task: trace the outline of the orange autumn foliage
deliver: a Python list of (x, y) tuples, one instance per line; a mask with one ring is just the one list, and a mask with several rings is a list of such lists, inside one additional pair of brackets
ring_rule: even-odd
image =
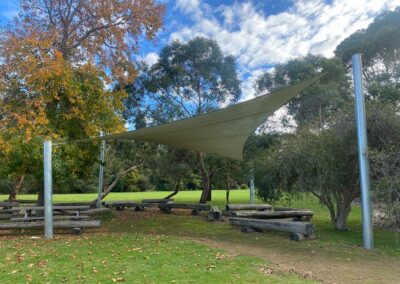
[[(1, 31), (0, 44), (0, 130), (9, 134), (23, 133), (24, 139), (28, 141), (36, 136), (77, 138), (98, 135), (99, 131), (114, 132), (123, 130), (123, 121), (121, 115), (123, 108), (122, 100), (126, 94), (122, 91), (106, 91), (104, 85), (117, 82), (122, 85), (133, 80), (136, 75), (132, 54), (138, 50), (138, 39), (143, 33), (149, 40), (154, 40), (156, 32), (161, 28), (164, 6), (157, 4), (152, 0), (135, 1), (130, 0), (21, 0), (22, 11), (13, 25)], [(75, 128), (79, 128), (82, 133), (77, 133)]]

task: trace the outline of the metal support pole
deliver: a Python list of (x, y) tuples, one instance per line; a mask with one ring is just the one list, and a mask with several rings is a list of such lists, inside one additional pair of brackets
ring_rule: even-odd
[(98, 192), (97, 207), (100, 208), (101, 208), (102, 198), (101, 200), (103, 188), (104, 172), (104, 167), (105, 149), (105, 141), (103, 140), (101, 141), (100, 152), (100, 163), (98, 181)]
[(359, 174), (361, 194), (362, 214), (363, 239), (364, 247), (367, 249), (373, 249), (373, 233), (371, 213), (370, 190), (369, 174), (368, 153), (367, 138), (366, 125), (365, 110), (362, 77), (362, 66), (361, 55), (358, 53), (352, 56), (352, 61), (354, 82), (355, 106), (358, 144), (359, 166)]
[(252, 168), (250, 175), (250, 203), (253, 204), (255, 203), (255, 199), (254, 184), (254, 175), (253, 170)]
[(45, 239), (53, 239), (53, 219), (52, 196), (52, 141), (44, 141), (44, 202), (45, 232)]

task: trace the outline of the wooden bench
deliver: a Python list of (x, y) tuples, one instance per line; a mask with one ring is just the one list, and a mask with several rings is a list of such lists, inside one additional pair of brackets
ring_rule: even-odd
[[(82, 228), (95, 228), (100, 227), (100, 220), (80, 220), (78, 221), (57, 221), (53, 222), (53, 227), (56, 229), (62, 229), (71, 228), (73, 229), (73, 233), (78, 235), (82, 234)], [(34, 222), (10, 222), (0, 223), (0, 230), (23, 229), (29, 229), (44, 228), (44, 221), (36, 221)]]
[(255, 210), (259, 211), (272, 210), (272, 206), (268, 204), (227, 204), (226, 207), (226, 211), (230, 211), (247, 210)]
[[(83, 215), (81, 213), (91, 209), (91, 206), (87, 205), (57, 205), (53, 207), (53, 224), (54, 228), (73, 228), (73, 232), (76, 234), (82, 234), (82, 228), (100, 227), (100, 220), (88, 220), (91, 218), (87, 215)], [(3, 220), (9, 220), (9, 222), (0, 223), (0, 229), (22, 229), (39, 228), (44, 227), (44, 216), (39, 216), (32, 212), (42, 212), (46, 209), (41, 206), (24, 206), (20, 207), (16, 207), (5, 209), (1, 211), (0, 217), (4, 217)]]
[(286, 232), (290, 232), (290, 239), (293, 240), (299, 241), (307, 239), (312, 239), (316, 236), (314, 235), (315, 229), (313, 224), (309, 222), (297, 222), (285, 220), (264, 220), (232, 217), (228, 219), (231, 225), (240, 226), (243, 232), (248, 232), (268, 230)]
[[(10, 208), (19, 206), (19, 202), (5, 201), (4, 202), (0, 202), (0, 207), (3, 207), (3, 209), (10, 209)], [(1, 213), (1, 208), (0, 211)]]
[[(36, 204), (37, 202), (37, 200), (30, 200), (18, 199), (14, 201), (12, 201), (12, 202), (16, 202), (20, 204)], [(8, 199), (5, 199), (4, 202), (10, 202)]]
[[(21, 216), (19, 215), (22, 214), (24, 218), (30, 217), (33, 215), (32, 212), (40, 211), (44, 212), (45, 208), (40, 206), (27, 206), (23, 207), (15, 207), (8, 209), (4, 209), (0, 211), (1, 212), (0, 216), (0, 220), (8, 220), (12, 218), (16, 218)], [(56, 215), (71, 215), (78, 216), (82, 214), (80, 213), (90, 209), (92, 207), (88, 206), (53, 206), (53, 214)]]
[(274, 219), (293, 218), (294, 221), (309, 221), (313, 215), (313, 212), (309, 210), (300, 210), (298, 211), (292, 210), (288, 211), (235, 211), (231, 212), (231, 216), (234, 217), (246, 218), (259, 219)]
[(224, 219), (222, 212), (217, 206), (211, 206), (210, 210), (209, 210), (207, 219), (210, 221), (219, 220), (219, 221), (223, 221)]
[(137, 211), (143, 211), (145, 207), (158, 207), (159, 204), (157, 203), (141, 203), (130, 201), (114, 201), (110, 202), (104, 202), (102, 203), (105, 207), (110, 208), (116, 208), (116, 210), (121, 211), (125, 210), (127, 208), (134, 208), (136, 212)]
[(171, 213), (172, 209), (188, 209), (192, 210), (191, 214), (194, 215), (200, 215), (198, 214), (202, 211), (206, 211), (210, 210), (211, 206), (207, 204), (195, 204), (175, 203), (166, 203), (164, 204), (159, 204), (159, 209), (164, 213)]
[(170, 199), (166, 198), (167, 199), (144, 199), (143, 198), (142, 203), (169, 203), (174, 201), (174, 199)]
[[(64, 215), (55, 215), (54, 217), (53, 215), (53, 220), (75, 220), (73, 221), (80, 220), (86, 220), (90, 218), (89, 216), (85, 215), (76, 216), (72, 215), (68, 216)], [(45, 217), (41, 216), (34, 216), (32, 217), (21, 217), (11, 218), (10, 221), (21, 222), (43, 221), (44, 221)]]

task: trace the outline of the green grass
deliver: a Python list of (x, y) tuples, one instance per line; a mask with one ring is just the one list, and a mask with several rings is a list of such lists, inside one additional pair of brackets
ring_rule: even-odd
[[(229, 247), (238, 244), (256, 248), (269, 249), (275, 252), (296, 256), (313, 256), (334, 261), (349, 260), (361, 263), (365, 261), (376, 262), (377, 267), (382, 259), (400, 261), (400, 234), (378, 229), (374, 231), (376, 249), (370, 253), (362, 248), (361, 211), (359, 207), (353, 207), (348, 223), (350, 231), (340, 232), (333, 229), (326, 209), (318, 203), (316, 199), (309, 197), (293, 201), (289, 206), (312, 209), (315, 213), (313, 221), (317, 230), (317, 240), (302, 242), (291, 242), (286, 233), (266, 232), (259, 234), (245, 234), (223, 222), (205, 222), (204, 216), (193, 217), (186, 213), (161, 214), (149, 211), (124, 213), (121, 218), (116, 218), (103, 222), (103, 229), (108, 232), (88, 233), (82, 237), (58, 236), (58, 240), (50, 242), (30, 239), (31, 233), (9, 237), (8, 235), (0, 237), (1, 242), (0, 253), (4, 258), (0, 262), (1, 283), (20, 283), (32, 277), (32, 283), (50, 282), (54, 283), (67, 282), (106, 283), (121, 280), (131, 283), (189, 283), (193, 282), (244, 283), (251, 281), (255, 283), (302, 283), (308, 281), (294, 274), (276, 273), (269, 275), (262, 272), (271, 264), (256, 257), (228, 256), (227, 252), (192, 242), (203, 239), (224, 243)], [(145, 198), (158, 198), (166, 196), (169, 192), (146, 192), (142, 193), (111, 193), (106, 200), (129, 200), (140, 201)], [(54, 202), (69, 202), (88, 201), (95, 198), (97, 194), (54, 194)], [(173, 198), (177, 202), (197, 202), (200, 196), (200, 191), (181, 192)], [(231, 203), (247, 203), (249, 194), (247, 190), (231, 191)], [(212, 203), (222, 208), (225, 204), (225, 190), (214, 190)], [(35, 195), (20, 195), (20, 199), (36, 199)], [(221, 259), (217, 258), (220, 254), (225, 256)], [(43, 235), (40, 230), (35, 235)], [(44, 265), (45, 260), (49, 261)]]
[[(333, 229), (327, 209), (318, 203), (317, 199), (310, 197), (301, 199), (295, 200), (289, 205), (294, 207), (311, 209), (315, 212), (313, 220), (317, 230), (318, 241), (329, 246), (358, 246), (362, 245), (361, 207), (353, 207), (348, 221), (349, 231), (341, 232)], [(374, 233), (375, 244), (376, 250), (389, 255), (395, 255), (400, 256), (400, 234), (375, 228)], [(142, 199), (153, 198), (163, 198), (171, 192), (155, 192), (112, 193), (105, 199), (109, 201), (116, 200), (132, 200), (140, 202)], [(70, 202), (89, 201), (96, 198), (96, 194), (55, 194), (53, 198), (55, 202)], [(174, 198), (176, 202), (198, 202), (201, 192), (199, 191), (181, 191)], [(230, 203), (249, 203), (249, 190), (232, 190), (230, 194)], [(214, 190), (212, 194), (212, 204), (216, 205), (223, 209), (226, 203), (226, 195), (225, 190)], [(20, 195), (19, 199), (30, 199), (35, 200), (37, 195)], [(260, 203), (261, 199), (256, 201)]]
[(59, 236), (55, 241), (34, 240), (24, 237), (2, 240), (0, 266), (1, 283), (111, 283), (116, 282), (139, 283), (249, 283), (312, 283), (292, 273), (283, 273), (265, 274), (271, 264), (267, 261), (252, 257), (230, 255), (222, 250), (212, 249), (204, 245), (161, 235), (153, 235), (137, 233), (114, 233), (93, 233), (84, 237)]

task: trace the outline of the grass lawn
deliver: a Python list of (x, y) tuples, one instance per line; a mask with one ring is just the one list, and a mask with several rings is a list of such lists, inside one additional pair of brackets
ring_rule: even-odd
[[(317, 230), (318, 240), (326, 245), (331, 245), (358, 246), (362, 245), (361, 207), (353, 207), (352, 211), (349, 217), (348, 224), (350, 230), (346, 232), (340, 232), (333, 229), (329, 218), (329, 214), (326, 208), (319, 204), (315, 198), (311, 197), (292, 201), (291, 207), (312, 209), (315, 212), (313, 220)], [(375, 229), (374, 234), (375, 246), (376, 250), (386, 254), (400, 256), (400, 234), (379, 229)], [(132, 200), (140, 202), (142, 199), (155, 198), (163, 198), (171, 192), (157, 192), (143, 192), (121, 193), (111, 193), (105, 200), (109, 201), (116, 200)], [(80, 202), (92, 200), (96, 198), (96, 194), (55, 194), (53, 198), (54, 202)], [(184, 191), (178, 193), (174, 198), (176, 202), (197, 203), (201, 195), (201, 191)], [(232, 190), (230, 194), (230, 203), (249, 203), (249, 190)], [(226, 195), (225, 190), (214, 190), (212, 194), (212, 204), (219, 206), (220, 208), (224, 208)], [(19, 199), (30, 199), (35, 200), (37, 195), (20, 195)], [(261, 199), (255, 201), (261, 203)], [(1, 198), (1, 201), (7, 197)]]
[(2, 244), (0, 251), (3, 258), (0, 262), (1, 283), (111, 283), (116, 282), (139, 283), (206, 283), (210, 281), (217, 283), (282, 283), (306, 283), (310, 282), (292, 273), (269, 275), (268, 270), (270, 263), (253, 257), (227, 255), (223, 250), (212, 249), (204, 245), (165, 236), (120, 232), (122, 233), (92, 233), (83, 237), (58, 236), (55, 241), (47, 242), (43, 240), (32, 240), (28, 238), (22, 238), (7, 240), (1, 239), (7, 244)]
[[(192, 216), (187, 212), (177, 210), (170, 214), (161, 214), (156, 210), (118, 212), (112, 219), (104, 221), (101, 229), (89, 231), (80, 237), (71, 237), (66, 230), (64, 234), (56, 234), (56, 240), (48, 242), (42, 239), (32, 239), (31, 236), (41, 236), (43, 231), (34, 231), (10, 235), (5, 233), (0, 236), (0, 269), (1, 283), (77, 283), (110, 283), (122, 281), (129, 283), (247, 283), (251, 281), (255, 283), (311, 283), (317, 280), (351, 283), (391, 282), (391, 277), (400, 276), (400, 234), (377, 229), (374, 231), (376, 248), (372, 253), (362, 249), (361, 216), (360, 208), (353, 208), (349, 221), (350, 230), (346, 232), (339, 232), (332, 229), (326, 209), (318, 204), (314, 198), (307, 198), (293, 202), (290, 206), (311, 209), (315, 212), (314, 221), (317, 231), (317, 240), (302, 242), (290, 242), (287, 234), (272, 232), (245, 234), (223, 222), (206, 222), (203, 216)], [(132, 200), (139, 201), (144, 198), (158, 198), (166, 196), (168, 192), (147, 192), (143, 193), (111, 193), (106, 200)], [(54, 202), (67, 202), (88, 201), (95, 198), (96, 194), (66, 194), (54, 196)], [(197, 202), (200, 196), (200, 191), (181, 192), (174, 197), (176, 202)], [(231, 191), (231, 203), (247, 203), (249, 194), (247, 190)], [(225, 203), (225, 191), (217, 190), (213, 192), (213, 204), (223, 207)], [(21, 195), (19, 199), (36, 199), (34, 195)], [(346, 273), (338, 273), (340, 269)]]

